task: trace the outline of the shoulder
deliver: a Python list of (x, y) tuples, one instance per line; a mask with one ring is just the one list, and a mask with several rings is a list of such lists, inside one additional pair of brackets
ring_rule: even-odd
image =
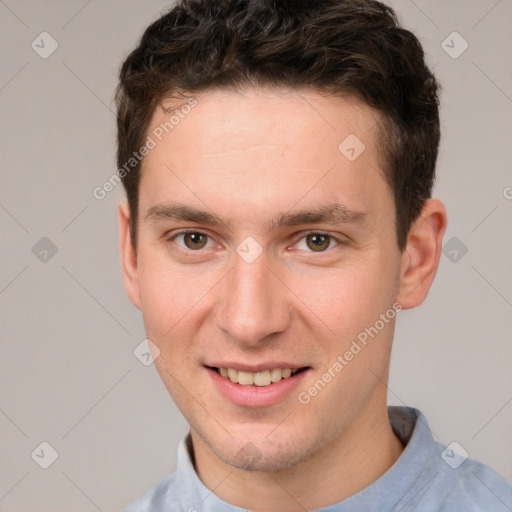
[[(426, 418), (416, 409), (405, 407), (388, 407), (390, 421), (395, 433), (406, 447), (396, 465), (387, 472), (386, 486), (396, 488), (402, 485), (402, 495), (393, 510), (397, 512), (432, 512), (512, 512), (512, 484), (486, 465), (467, 457), (467, 453), (457, 442), (446, 446), (434, 440)], [(457, 449), (466, 455), (457, 454)]]
[(456, 511), (473, 512), (508, 512), (512, 511), (512, 483), (507, 480), (486, 465), (471, 459), (465, 459), (441, 444), (436, 443), (439, 455), (438, 462), (434, 478), (426, 491), (422, 501), (429, 503), (434, 499), (438, 504), (437, 511), (442, 512), (452, 512)]
[(173, 486), (174, 473), (173, 475), (169, 475), (161, 480), (135, 501), (123, 510), (123, 512), (152, 512), (156, 510), (162, 509), (162, 504), (166, 502), (167, 506), (171, 503), (173, 498), (169, 495)]

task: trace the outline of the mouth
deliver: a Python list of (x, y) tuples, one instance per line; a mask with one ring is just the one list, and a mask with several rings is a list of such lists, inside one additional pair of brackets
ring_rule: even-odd
[(275, 362), (267, 367), (261, 365), (255, 366), (242, 365), (241, 367), (232, 363), (218, 363), (220, 366), (204, 366), (215, 388), (223, 397), (234, 405), (246, 408), (258, 408), (271, 406), (292, 399), (294, 391), (300, 386), (308, 374), (313, 371), (311, 367), (300, 367), (290, 368), (288, 363), (280, 363)]
[(266, 387), (275, 385), (284, 380), (294, 376), (309, 369), (311, 367), (291, 368), (272, 368), (254, 372), (246, 371), (233, 368), (217, 367), (211, 367), (207, 366), (207, 368), (214, 371), (223, 378), (230, 381), (235, 384), (243, 386)]

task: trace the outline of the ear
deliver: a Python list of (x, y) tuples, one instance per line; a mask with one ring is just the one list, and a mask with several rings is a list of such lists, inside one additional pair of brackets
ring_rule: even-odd
[(132, 243), (130, 216), (130, 210), (127, 200), (120, 202), (118, 209), (119, 223), (119, 237), (123, 276), (124, 283), (127, 294), (134, 306), (141, 310), (140, 293), (138, 279), (138, 271), (136, 253)]
[(408, 234), (407, 245), (402, 256), (400, 287), (397, 299), (404, 309), (416, 307), (424, 301), (435, 277), (441, 254), (443, 236), (446, 228), (447, 220), (445, 207), (439, 200), (431, 199), (425, 202), (419, 217), (412, 226)]

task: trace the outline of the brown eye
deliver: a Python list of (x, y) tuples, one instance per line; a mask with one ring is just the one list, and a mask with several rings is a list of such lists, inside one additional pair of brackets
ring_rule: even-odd
[(201, 233), (197, 233), (191, 232), (182, 234), (184, 243), (187, 248), (192, 250), (196, 250), (201, 249), (205, 247), (208, 241), (208, 237)]
[(325, 251), (330, 246), (331, 238), (330, 236), (321, 234), (311, 234), (306, 236), (306, 243), (307, 247), (313, 251), (318, 252)]

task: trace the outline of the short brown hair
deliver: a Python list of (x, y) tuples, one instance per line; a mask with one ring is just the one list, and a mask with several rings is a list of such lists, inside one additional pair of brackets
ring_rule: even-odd
[[(385, 157), (385, 177), (395, 196), (397, 244), (402, 251), (405, 247), (409, 229), (420, 213), (424, 203), (431, 195), (440, 136), (437, 82), (425, 62), (423, 49), (417, 38), (410, 32), (400, 27), (393, 9), (373, 0), (182, 0), (146, 29), (137, 48), (132, 51), (122, 65), (119, 84), (116, 92), (118, 139), (117, 163), (120, 169), (144, 143), (152, 115), (164, 99), (175, 94), (193, 94), (216, 88), (242, 89), (250, 85), (301, 88), (311, 88), (332, 94), (355, 94), (382, 113), (384, 123), (380, 130), (381, 148)], [(141, 164), (137, 163), (129, 172), (124, 172), (122, 178), (131, 212), (132, 239), (135, 246)]]

